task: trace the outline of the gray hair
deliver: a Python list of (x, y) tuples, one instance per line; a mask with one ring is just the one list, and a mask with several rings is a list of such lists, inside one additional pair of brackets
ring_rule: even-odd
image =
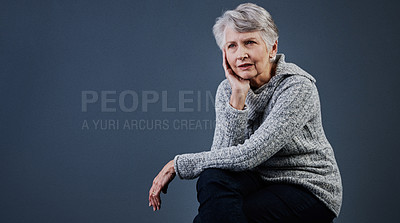
[(270, 14), (263, 8), (255, 4), (249, 3), (245, 3), (240, 5), (235, 9), (226, 11), (222, 16), (217, 18), (215, 25), (213, 27), (213, 33), (217, 43), (221, 50), (223, 49), (225, 42), (225, 29), (228, 25), (240, 33), (247, 32), (260, 31), (261, 38), (263, 39), (266, 44), (267, 48), (270, 50), (274, 44), (278, 39), (278, 30)]

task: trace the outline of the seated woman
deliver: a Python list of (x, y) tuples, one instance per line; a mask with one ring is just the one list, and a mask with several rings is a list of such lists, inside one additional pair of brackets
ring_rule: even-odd
[(153, 206), (153, 210), (158, 210), (161, 204), (160, 195), (161, 191), (166, 192), (168, 185), (176, 175), (183, 179), (192, 179), (198, 177), (197, 188), (199, 206), (198, 215), (194, 218), (194, 223), (233, 222), (308, 222), (330, 222), (339, 214), (342, 198), (341, 178), (332, 148), (325, 135), (322, 125), (320, 103), (314, 77), (294, 64), (285, 62), (284, 54), (277, 54), (278, 42), (278, 30), (269, 13), (264, 9), (254, 4), (240, 4), (236, 9), (227, 11), (216, 21), (213, 30), (216, 41), (223, 54), (223, 63), (226, 79), (220, 83), (216, 95), (216, 127), (211, 151), (197, 153), (178, 155), (166, 165), (155, 178), (149, 193), (149, 206)]

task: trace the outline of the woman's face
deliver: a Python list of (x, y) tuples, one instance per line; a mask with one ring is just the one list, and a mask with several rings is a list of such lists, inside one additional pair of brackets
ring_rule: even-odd
[(276, 46), (274, 45), (272, 52), (269, 52), (264, 41), (261, 37), (259, 31), (240, 33), (229, 27), (225, 28), (225, 42), (224, 49), (226, 52), (226, 58), (233, 71), (242, 78), (250, 80), (251, 85), (261, 85), (270, 79), (271, 65), (270, 60), (276, 53)]

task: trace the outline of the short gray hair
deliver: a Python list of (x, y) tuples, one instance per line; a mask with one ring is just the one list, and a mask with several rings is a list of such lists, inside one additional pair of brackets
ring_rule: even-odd
[(260, 31), (261, 38), (263, 39), (267, 47), (270, 51), (271, 48), (278, 39), (278, 30), (269, 12), (268, 12), (263, 8), (255, 4), (251, 3), (245, 3), (240, 5), (235, 9), (226, 11), (222, 16), (217, 18), (215, 25), (213, 27), (213, 33), (217, 43), (221, 50), (223, 49), (225, 42), (225, 29), (228, 25), (240, 33), (247, 32)]

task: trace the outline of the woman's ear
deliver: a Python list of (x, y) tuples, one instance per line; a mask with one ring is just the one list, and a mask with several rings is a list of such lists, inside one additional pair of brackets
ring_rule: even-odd
[(271, 51), (269, 55), (270, 58), (274, 58), (276, 56), (278, 48), (278, 40), (276, 40), (274, 44), (271, 48)]

